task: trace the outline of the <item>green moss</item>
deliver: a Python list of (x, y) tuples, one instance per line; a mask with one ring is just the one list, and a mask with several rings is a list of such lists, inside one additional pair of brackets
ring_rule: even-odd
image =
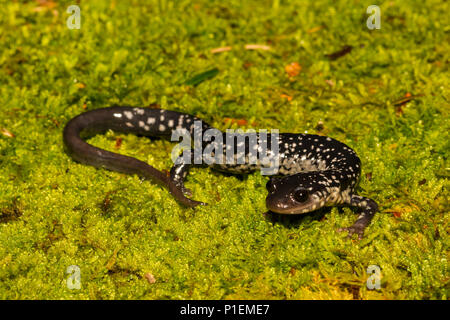
[[(81, 30), (69, 30), (66, 25), (68, 1), (58, 1), (56, 8), (30, 3), (4, 2), (0, 7), (1, 35), (0, 75), (0, 298), (5, 299), (206, 299), (354, 299), (448, 299), (449, 197), (449, 82), (448, 3), (443, 1), (384, 2), (381, 6), (381, 29), (370, 31), (366, 26), (368, 1), (194, 1), (95, 1), (81, 3)], [(381, 208), (361, 241), (349, 240), (335, 230), (351, 224), (357, 216), (350, 208), (333, 208), (295, 218), (283, 218), (274, 224), (263, 217), (266, 179), (257, 172), (242, 179), (203, 168), (193, 169), (186, 183), (197, 199), (210, 204), (194, 210), (181, 207), (164, 188), (134, 177), (77, 164), (64, 153), (61, 136), (64, 123), (81, 112), (115, 104), (145, 106), (152, 104), (197, 115), (218, 128), (238, 127), (224, 118), (247, 119), (247, 128), (276, 128), (283, 132), (306, 132), (329, 135), (352, 146), (360, 156), (364, 167), (359, 192), (376, 200)], [(110, 132), (90, 139), (91, 144), (114, 151), (117, 137), (124, 139), (118, 151), (146, 161), (160, 169), (169, 169), (172, 143)], [(378, 265), (381, 269), (381, 291), (367, 290), (367, 266)], [(81, 290), (68, 290), (66, 268), (72, 264), (81, 268)], [(186, 80), (218, 67), (219, 73), (194, 87), (185, 85)], [(297, 76), (289, 78), (284, 67), (295, 61), (303, 68)], [(331, 62), (327, 57), (347, 45), (354, 47), (351, 52)], [(245, 50), (245, 44), (268, 44), (272, 50)], [(210, 49), (232, 45), (232, 51), (213, 54)], [(410, 101), (400, 101), (410, 94)]]

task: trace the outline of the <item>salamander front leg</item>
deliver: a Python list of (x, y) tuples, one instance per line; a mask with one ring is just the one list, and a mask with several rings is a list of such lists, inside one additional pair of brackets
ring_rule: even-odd
[(344, 228), (339, 229), (338, 231), (348, 231), (348, 235), (350, 238), (353, 234), (357, 234), (359, 239), (362, 239), (364, 232), (365, 228), (369, 225), (373, 217), (378, 210), (378, 206), (376, 202), (368, 198), (356, 195), (352, 195), (350, 199), (349, 205), (358, 207), (363, 209), (362, 213), (358, 217), (356, 221), (352, 226)]

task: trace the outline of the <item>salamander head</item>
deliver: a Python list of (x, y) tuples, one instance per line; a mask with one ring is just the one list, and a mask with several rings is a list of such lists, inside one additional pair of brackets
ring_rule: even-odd
[(318, 209), (326, 205), (326, 204), (330, 189), (324, 184), (318, 184), (314, 177), (308, 177), (305, 173), (295, 174), (295, 175), (278, 178), (273, 178), (265, 185), (269, 193), (266, 199), (266, 206), (270, 211), (282, 214), (298, 214), (310, 212)]

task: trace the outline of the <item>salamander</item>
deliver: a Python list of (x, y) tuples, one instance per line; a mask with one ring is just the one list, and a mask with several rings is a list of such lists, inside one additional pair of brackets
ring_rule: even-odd
[[(155, 181), (166, 187), (173, 196), (183, 205), (193, 207), (205, 204), (190, 198), (191, 192), (183, 186), (191, 166), (208, 165), (214, 169), (235, 174), (244, 174), (269, 167), (277, 157), (277, 169), (266, 184), (267, 191), (266, 206), (269, 211), (281, 214), (301, 214), (313, 211), (326, 206), (345, 205), (360, 208), (361, 212), (353, 225), (339, 230), (348, 232), (349, 236), (356, 234), (360, 239), (378, 209), (378, 204), (373, 200), (356, 194), (355, 189), (361, 174), (361, 162), (355, 151), (343, 143), (329, 137), (310, 134), (274, 133), (261, 134), (256, 132), (256, 140), (244, 139), (236, 145), (226, 138), (226, 133), (212, 127), (199, 118), (189, 114), (169, 110), (121, 106), (114, 106), (85, 112), (71, 119), (64, 128), (63, 139), (67, 153), (75, 160), (84, 164), (130, 174), (135, 174)], [(197, 127), (202, 135), (212, 131), (224, 136), (221, 144), (215, 139), (201, 139), (201, 150), (200, 157), (193, 148), (188, 156), (178, 156), (169, 174), (162, 172), (144, 162), (134, 158), (101, 149), (87, 143), (86, 138), (109, 130), (145, 136), (170, 138), (175, 130), (182, 130), (195, 140), (196, 124), (201, 124)], [(268, 156), (256, 159), (253, 150), (261, 151), (264, 141)], [(206, 162), (205, 155), (210, 156)], [(227, 157), (232, 155), (231, 162)]]

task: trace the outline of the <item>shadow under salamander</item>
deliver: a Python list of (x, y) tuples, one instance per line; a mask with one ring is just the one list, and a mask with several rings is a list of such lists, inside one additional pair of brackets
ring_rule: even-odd
[[(319, 221), (325, 218), (327, 214), (331, 212), (332, 207), (324, 207), (317, 210), (308, 213), (300, 214), (281, 214), (270, 211), (268, 211), (263, 214), (266, 220), (273, 224), (278, 223), (282, 225), (287, 228), (296, 228), (303, 223), (308, 223), (308, 221)], [(343, 208), (339, 207), (338, 209), (339, 213), (343, 213)]]

